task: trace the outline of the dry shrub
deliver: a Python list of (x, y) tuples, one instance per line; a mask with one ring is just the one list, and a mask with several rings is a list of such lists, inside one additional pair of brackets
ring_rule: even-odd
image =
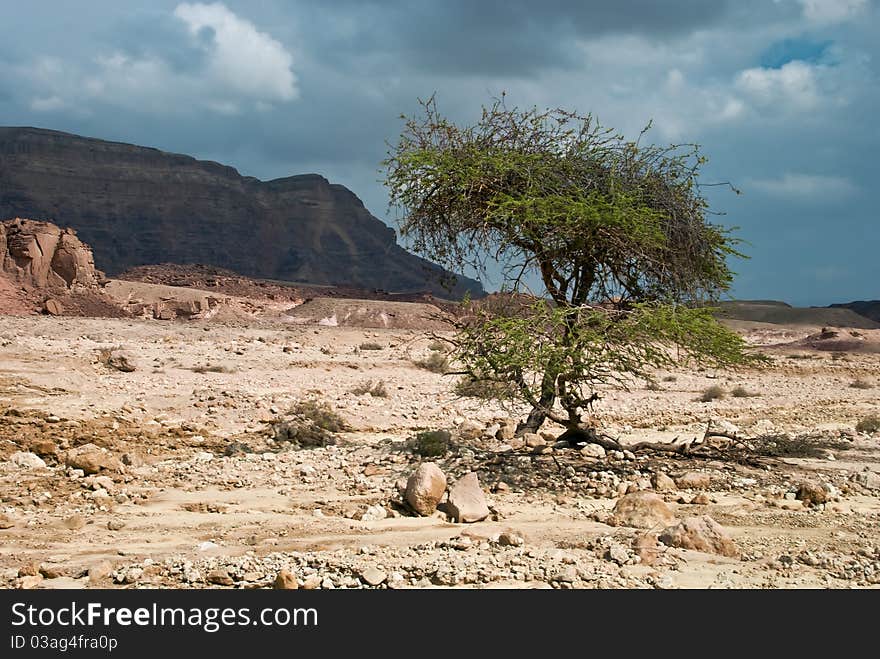
[(726, 393), (724, 389), (717, 385), (713, 385), (704, 391), (699, 400), (702, 402), (709, 402), (713, 400), (720, 399), (724, 397)]

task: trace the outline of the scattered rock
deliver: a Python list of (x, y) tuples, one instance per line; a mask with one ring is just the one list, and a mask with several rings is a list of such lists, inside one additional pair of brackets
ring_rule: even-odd
[(703, 492), (699, 493), (691, 499), (690, 504), (695, 505), (708, 505), (712, 502), (708, 495)]
[(385, 572), (373, 566), (371, 566), (361, 572), (360, 577), (366, 583), (372, 586), (378, 586), (387, 580), (387, 575)]
[(629, 550), (624, 546), (614, 542), (606, 551), (604, 557), (605, 559), (616, 563), (621, 566), (627, 564), (632, 559)]
[(103, 561), (92, 566), (88, 570), (88, 574), (89, 582), (93, 584), (98, 582), (110, 576), (114, 569), (112, 564), (108, 561)]
[(707, 489), (711, 486), (712, 478), (709, 474), (698, 472), (688, 472), (675, 479), (675, 482), (678, 488), (683, 489)]
[(63, 566), (44, 563), (39, 566), (39, 573), (46, 579), (53, 579), (66, 576), (66, 571)]
[(18, 571), (18, 577), (30, 576), (34, 576), (40, 573), (39, 564), (35, 562), (30, 562), (21, 566)]
[(107, 365), (121, 372), (133, 372), (137, 370), (137, 361), (132, 353), (126, 350), (118, 349), (112, 349), (107, 357)]
[(65, 458), (65, 463), (69, 466), (75, 469), (80, 469), (86, 474), (94, 474), (98, 473), (102, 470), (114, 471), (119, 469), (119, 461), (108, 451), (99, 447), (91, 443), (67, 451)]
[(18, 582), (17, 588), (21, 589), (27, 589), (27, 590), (35, 588), (43, 581), (42, 575), (36, 574), (38, 575), (26, 576), (21, 578)]
[(619, 499), (613, 510), (611, 521), (616, 525), (647, 529), (666, 526), (675, 521), (675, 516), (660, 496), (654, 493), (641, 491), (625, 495)]
[(317, 575), (313, 575), (306, 578), (303, 583), (302, 588), (306, 590), (313, 590), (321, 588), (322, 581), (321, 577)]
[(507, 530), (498, 535), (498, 544), (502, 546), (511, 546), (516, 547), (524, 545), (525, 541), (522, 535), (518, 531)]
[(606, 456), (606, 450), (597, 444), (588, 443), (580, 449), (580, 453), (586, 457), (598, 459), (604, 459)]
[(0, 529), (9, 529), (14, 527), (16, 523), (14, 519), (8, 515), (4, 513), (0, 513)]
[(490, 513), (483, 491), (480, 486), (476, 472), (471, 472), (455, 482), (450, 490), (449, 495), (448, 506), (451, 517), (459, 522), (466, 523), (478, 522), (488, 517)]
[[(292, 573), (285, 569), (281, 569), (278, 573), (273, 583), (273, 589), (290, 590), (294, 590), (300, 588), (296, 578)], [(304, 588), (309, 589), (307, 585), (304, 585)]]
[(43, 310), (50, 315), (58, 316), (63, 314), (63, 307), (60, 301), (54, 298), (50, 298), (44, 301)]
[(45, 468), (46, 464), (40, 457), (33, 453), (29, 452), (23, 452), (19, 451), (12, 454), (9, 459), (11, 463), (23, 469), (32, 469)]
[(484, 428), (483, 424), (472, 420), (466, 420), (458, 426), (458, 433), (461, 438), (465, 440), (471, 440), (476, 439), (482, 436)]
[(233, 585), (233, 580), (225, 568), (219, 568), (212, 571), (207, 575), (206, 580), (210, 583), (218, 585), (229, 586)]
[(636, 537), (633, 542), (633, 549), (635, 553), (639, 558), (641, 564), (648, 565), (655, 565), (662, 559), (662, 549), (658, 541), (657, 533), (648, 533)]
[(674, 480), (666, 474), (662, 472), (653, 473), (651, 480), (652, 487), (658, 492), (671, 491), (676, 490), (676, 484)]
[(578, 575), (576, 567), (572, 565), (570, 565), (563, 568), (555, 574), (552, 578), (553, 581), (567, 583), (572, 583), (578, 580)]
[(686, 518), (676, 525), (665, 528), (659, 535), (659, 541), (669, 546), (694, 550), (731, 557), (737, 557), (739, 553), (734, 543), (719, 524), (713, 519), (707, 515)]
[(36, 438), (31, 440), (29, 447), (32, 452), (43, 458), (55, 458), (57, 453), (57, 446), (51, 439), (45, 438)]
[(516, 424), (517, 423), (509, 419), (502, 421), (500, 428), (495, 434), (495, 438), (501, 441), (506, 442), (511, 440), (515, 437)]
[(523, 439), (526, 447), (535, 448), (544, 447), (546, 443), (545, 439), (540, 435), (536, 433), (523, 433)]
[(120, 519), (115, 518), (108, 521), (107, 526), (108, 530), (112, 531), (116, 531), (120, 530), (125, 527), (125, 522)]
[(433, 462), (427, 462), (420, 465), (408, 480), (405, 492), (405, 500), (414, 511), (423, 516), (429, 516), (434, 513), (438, 504), (446, 491), (447, 481), (446, 477), (440, 468)]
[(823, 485), (817, 482), (803, 481), (798, 486), (795, 499), (803, 501), (807, 505), (816, 505), (828, 502), (828, 493)]

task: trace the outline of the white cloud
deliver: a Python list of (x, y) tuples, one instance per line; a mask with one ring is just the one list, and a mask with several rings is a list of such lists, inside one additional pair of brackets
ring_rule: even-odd
[(292, 70), (293, 58), (283, 45), (264, 32), (260, 32), (251, 22), (240, 18), (222, 4), (185, 3), (177, 6), (173, 14), (186, 24), (191, 35), (196, 38), (210, 30), (210, 39), (199, 41), (209, 55), (207, 71), (218, 82), (243, 95), (263, 100), (289, 101), (297, 97), (296, 78)]
[(21, 73), (36, 85), (29, 105), (36, 111), (53, 111), (64, 107), (85, 108), (96, 102), (160, 114), (172, 114), (203, 110), (223, 115), (234, 115), (250, 108), (264, 109), (280, 102), (288, 102), (298, 97), (292, 55), (277, 41), (219, 3), (211, 4), (179, 4), (173, 16), (185, 26), (187, 32), (180, 36), (189, 42), (186, 46), (193, 48), (191, 61), (182, 68), (151, 52), (146, 43), (142, 55), (134, 56), (121, 52), (98, 54), (86, 65), (48, 57), (39, 57)]
[(798, 0), (802, 7), (803, 14), (809, 21), (822, 24), (843, 22), (855, 18), (867, 8), (868, 0)]
[(58, 110), (65, 107), (66, 103), (58, 95), (51, 95), (53, 96), (40, 97), (36, 97), (31, 100), (30, 107), (33, 110), (39, 112), (48, 112)]
[(748, 185), (758, 189), (771, 196), (788, 200), (802, 200), (806, 201), (829, 200), (838, 200), (851, 197), (859, 190), (847, 177), (816, 175), (797, 173), (785, 173), (782, 177), (773, 179), (752, 179), (748, 181)]
[(780, 106), (784, 109), (810, 109), (816, 106), (820, 99), (816, 78), (817, 67), (795, 59), (779, 68), (751, 68), (740, 72), (736, 78), (735, 85), (738, 89), (749, 96), (757, 105)]

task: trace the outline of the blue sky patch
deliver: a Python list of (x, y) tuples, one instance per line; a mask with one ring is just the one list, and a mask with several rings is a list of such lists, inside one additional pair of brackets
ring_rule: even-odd
[(809, 63), (817, 63), (823, 60), (832, 41), (815, 41), (807, 39), (796, 38), (783, 40), (774, 43), (763, 52), (760, 58), (760, 65), (765, 68), (779, 68), (792, 61), (797, 60)]

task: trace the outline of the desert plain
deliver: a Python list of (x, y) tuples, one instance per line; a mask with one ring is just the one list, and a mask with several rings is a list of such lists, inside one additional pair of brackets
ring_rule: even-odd
[[(880, 586), (880, 432), (863, 422), (879, 412), (880, 331), (742, 322), (733, 325), (771, 361), (766, 366), (732, 371), (697, 369), (658, 372), (652, 381), (633, 382), (628, 391), (606, 390), (593, 410), (598, 427), (627, 445), (646, 440), (694, 444), (688, 454), (581, 449), (554, 443), (563, 429), (547, 424), (527, 442), (512, 436), (513, 424), (529, 411), (523, 407), (461, 394), (460, 377), (425, 367), (442, 360), (443, 330), (426, 304), (325, 298), (294, 305), (287, 301), (231, 305), (237, 312), (204, 319), (94, 318), (41, 315), (3, 316), (0, 333), (0, 586), (8, 588), (847, 588)], [(444, 505), (428, 516), (408, 508), (403, 489), (414, 470), (427, 461), (437, 464), (451, 484), (473, 471), (491, 514), (480, 522), (459, 524)], [(344, 423), (325, 445), (307, 446), (277, 432), (302, 401), (333, 410)], [(431, 430), (448, 430), (439, 453), (425, 456), (415, 437)], [(686, 540), (698, 525), (709, 525), (707, 543)], [(634, 500), (635, 512), (620, 504), (624, 497)], [(122, 350), (123, 365), (108, 359)]]

